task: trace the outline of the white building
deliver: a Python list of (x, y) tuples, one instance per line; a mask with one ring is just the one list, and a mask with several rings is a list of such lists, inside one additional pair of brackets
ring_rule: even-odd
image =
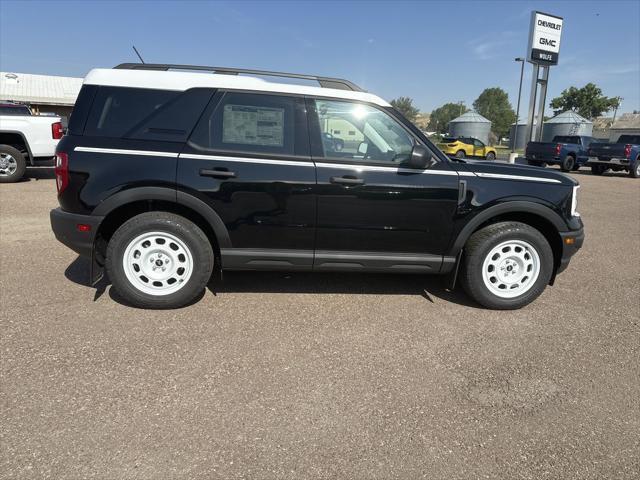
[(54, 113), (64, 118), (68, 119), (83, 82), (82, 78), (42, 75), (8, 72), (0, 72), (0, 102), (7, 101), (25, 104), (29, 105), (35, 113)]

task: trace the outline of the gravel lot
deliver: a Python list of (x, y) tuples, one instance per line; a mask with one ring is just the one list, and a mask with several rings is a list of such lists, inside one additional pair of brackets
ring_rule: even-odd
[(55, 240), (49, 226), (48, 211), (57, 204), (51, 169), (36, 169), (25, 182), (0, 186), (0, 387), (0, 478), (110, 479), (217, 478), (339, 478), (343, 479), (396, 478), (580, 478), (637, 478), (640, 473), (640, 207), (640, 182), (617, 173), (599, 177), (578, 173), (582, 186), (579, 207), (588, 230), (585, 245), (556, 283), (535, 304), (516, 312), (482, 311), (460, 292), (446, 293), (436, 277), (382, 275), (233, 273), (214, 283), (199, 302), (184, 309), (160, 312), (125, 307), (104, 288), (96, 290), (86, 285), (88, 264)]

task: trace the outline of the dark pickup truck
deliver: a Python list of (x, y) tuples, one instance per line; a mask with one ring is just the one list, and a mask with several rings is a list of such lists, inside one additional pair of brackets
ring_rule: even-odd
[(595, 142), (591, 144), (588, 150), (588, 163), (594, 175), (600, 175), (609, 169), (616, 171), (628, 171), (630, 176), (634, 178), (640, 178), (640, 135), (621, 135), (618, 139), (616, 143)]
[(561, 169), (566, 172), (578, 169), (588, 161), (588, 149), (593, 140), (591, 136), (555, 136), (551, 142), (528, 142), (525, 153), (528, 164), (534, 166), (544, 166), (544, 164), (555, 164), (560, 165)]

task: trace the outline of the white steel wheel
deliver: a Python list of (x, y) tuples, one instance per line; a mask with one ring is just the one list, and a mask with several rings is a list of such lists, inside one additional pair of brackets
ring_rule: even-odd
[(529, 243), (521, 240), (509, 240), (503, 242), (491, 249), (485, 258), (482, 267), (482, 279), (485, 286), (490, 292), (500, 298), (507, 299), (518, 297), (531, 289), (540, 274), (541, 264), (539, 255), (535, 248)]
[(18, 167), (18, 164), (15, 158), (11, 155), (7, 153), (0, 152), (0, 176), (9, 176), (14, 175)]
[(183, 240), (168, 232), (153, 231), (144, 233), (136, 237), (127, 245), (122, 259), (124, 272), (127, 279), (137, 290), (153, 296), (162, 296), (172, 294), (185, 286), (193, 273), (194, 266), (193, 255)]

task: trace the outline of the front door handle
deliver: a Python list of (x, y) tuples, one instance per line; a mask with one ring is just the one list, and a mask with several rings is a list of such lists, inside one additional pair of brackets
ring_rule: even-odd
[(330, 182), (335, 184), (354, 185), (362, 185), (365, 183), (363, 179), (352, 176), (345, 176), (337, 177), (339, 176), (334, 176), (330, 178)]
[(215, 178), (224, 179), (235, 178), (236, 176), (235, 172), (224, 169), (206, 169), (202, 168), (199, 172), (201, 176), (207, 176)]

